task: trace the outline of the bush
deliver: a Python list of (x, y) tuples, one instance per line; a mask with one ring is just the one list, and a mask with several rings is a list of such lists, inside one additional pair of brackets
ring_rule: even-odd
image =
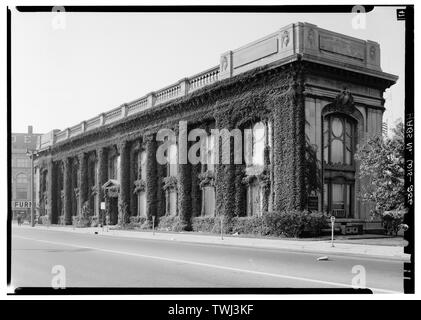
[(329, 227), (329, 222), (328, 224), (329, 219), (328, 215), (326, 213), (318, 212), (312, 212), (306, 214), (306, 224), (304, 229), (304, 233), (303, 235), (312, 237), (316, 237), (321, 235), (322, 234), (322, 230), (325, 229)]
[(99, 211), (98, 224), (101, 225), (105, 225), (106, 223), (106, 212), (102, 210)]
[(291, 211), (287, 212), (269, 212), (263, 215), (265, 222), (269, 229), (269, 234), (274, 236), (295, 237), (299, 237), (304, 230), (304, 214), (300, 211)]
[(213, 232), (214, 227), (215, 219), (214, 217), (195, 217), (193, 218), (192, 219), (192, 227), (193, 231), (198, 232), (209, 232), (209, 233)]
[[(140, 225), (140, 229), (144, 230), (151, 229), (152, 229), (153, 225), (152, 227), (152, 221), (147, 219), (145, 219), (145, 221)], [(156, 229), (156, 226), (155, 227)]]
[(136, 228), (140, 228), (147, 220), (147, 218), (143, 216), (131, 216), (130, 219), (129, 227)]
[(159, 221), (157, 227), (158, 230), (171, 231), (179, 232), (185, 230), (187, 226), (186, 224), (181, 221), (179, 216), (164, 216), (159, 219)]
[(404, 218), (404, 214), (405, 216), (407, 210), (392, 210), (390, 211), (385, 211), (382, 215), (382, 223), (385, 230), (385, 233), (389, 235), (397, 235), (398, 231), (400, 230), (403, 223)]
[(300, 211), (294, 210), (292, 211), (276, 212), (268, 213), (263, 216), (270, 234), (276, 236), (281, 236), (298, 238), (304, 236), (318, 236), (321, 234), (321, 230), (328, 227), (328, 219), (326, 214), (317, 212), (312, 213), (308, 211)]
[(233, 233), (245, 234), (262, 235), (269, 235), (270, 231), (263, 216), (259, 217), (260, 216), (254, 216), (252, 217), (234, 217), (231, 222), (232, 226), (231, 231)]
[(59, 225), (65, 225), (65, 217), (66, 216), (63, 215), (59, 216), (59, 222), (58, 220)]
[(78, 227), (79, 228), (84, 227), (88, 227), (90, 226), (90, 222), (89, 218), (86, 218), (82, 216), (73, 216), (72, 219), (72, 223), (74, 227)]
[[(320, 236), (321, 230), (328, 227), (328, 219), (326, 214), (317, 212), (311, 213), (307, 211), (288, 211), (286, 212), (269, 212), (265, 213), (261, 216), (245, 217), (233, 217), (230, 221), (224, 220), (224, 233), (232, 233), (282, 237)], [(220, 219), (217, 217), (196, 217), (192, 219), (193, 231), (197, 231), (213, 233), (220, 233)]]
[(45, 225), (49, 225), (50, 223), (50, 221), (48, 215), (41, 215), (43, 216), (39, 216), (38, 221), (39, 224)]
[[(222, 232), (221, 231), (220, 225), (221, 225), (219, 217), (209, 216), (206, 216), (202, 217), (196, 217), (192, 218), (192, 230), (196, 232), (218, 233)], [(224, 232), (227, 233), (232, 231), (232, 221), (230, 222), (225, 219), (224, 222)]]
[(97, 227), (99, 224), (99, 217), (97, 216), (93, 216), (89, 217), (89, 225), (92, 227)]

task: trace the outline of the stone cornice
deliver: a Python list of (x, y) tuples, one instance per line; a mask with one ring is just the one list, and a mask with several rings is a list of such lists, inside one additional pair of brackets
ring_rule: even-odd
[[(366, 84), (383, 90), (397, 81), (398, 77), (381, 71), (380, 62), (380, 45), (373, 41), (366, 41), (320, 28), (314, 24), (297, 22), (285, 26), (275, 32), (236, 49), (221, 54), (219, 65), (189, 77), (130, 102), (121, 104), (113, 109), (61, 131), (55, 130), (41, 136), (40, 151), (48, 153), (51, 146), (62, 151), (62, 145), (72, 144), (79, 139), (84, 139), (99, 132), (110, 130), (124, 122), (129, 126), (133, 119), (144, 118), (147, 127), (159, 116), (163, 119), (182, 109), (196, 108), (211, 102), (224, 95), (223, 90), (231, 90), (243, 86), (248, 83), (256, 83), (261, 80), (262, 73), (271, 73), (273, 69), (283, 65), (287, 66), (299, 60), (319, 66), (320, 70), (324, 68), (330, 77), (340, 76), (347, 76), (349, 81), (360, 81), (362, 76)], [(298, 88), (301, 84), (301, 79), (296, 79)]]
[[(116, 144), (123, 139), (133, 140), (155, 133), (164, 126), (172, 127), (177, 125), (179, 120), (183, 120), (208, 121), (213, 119), (213, 114), (220, 106), (215, 101), (235, 98), (232, 92), (242, 91), (248, 83), (259, 83), (260, 79), (275, 77), (282, 71), (290, 72), (290, 67), (277, 62), (219, 82), (202, 89), (198, 89), (190, 95), (183, 98), (170, 101), (152, 109), (143, 111), (138, 114), (130, 116), (105, 126), (92, 130), (58, 143), (47, 150), (40, 153), (47, 154), (51, 152), (55, 158), (62, 158), (63, 156), (55, 156), (63, 151), (69, 152), (74, 155), (81, 150), (88, 152), (103, 146), (107, 146), (111, 144)], [(160, 119), (168, 119), (171, 115), (171, 120), (161, 121), (157, 121)], [(105, 136), (110, 136), (110, 138), (103, 142)], [(119, 131), (128, 131), (125, 133), (119, 133)], [(264, 82), (259, 86), (264, 87)], [(86, 142), (87, 139), (92, 142)]]
[[(310, 84), (306, 84), (305, 87), (304, 95), (322, 99), (327, 100), (333, 101), (338, 93), (338, 89), (328, 88)], [(385, 110), (384, 105), (383, 107), (384, 102), (384, 98), (377, 98), (356, 93), (353, 92), (354, 102), (358, 105), (363, 105), (372, 108), (380, 109), (381, 110)]]
[(349, 66), (345, 64), (333, 63), (330, 61), (310, 56), (303, 56), (301, 60), (305, 63), (306, 70), (311, 71), (325, 77), (335, 79), (345, 79), (349, 82), (353, 82), (357, 84), (362, 82), (376, 88), (384, 90), (397, 82), (398, 77), (394, 75), (379, 71), (366, 69), (354, 66)]

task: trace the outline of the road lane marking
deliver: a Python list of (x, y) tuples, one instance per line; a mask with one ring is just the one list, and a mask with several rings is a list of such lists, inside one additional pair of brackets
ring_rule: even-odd
[[(403, 264), (407, 260), (396, 259), (393, 257), (387, 258), (380, 256), (364, 256), (363, 254), (351, 253), (353, 255), (347, 255), (340, 252), (315, 251), (301, 250), (299, 247), (297, 251), (291, 248), (275, 247), (264, 247), (230, 243), (217, 243), (211, 242), (207, 243), (184, 240), (172, 240), (160, 238), (138, 238), (125, 235), (105, 234), (99, 233), (94, 237), (103, 237), (108, 239), (115, 238), (128, 241), (134, 240), (141, 241), (143, 240), (155, 242), (160, 241), (165, 241), (174, 244), (180, 244), (192, 246), (200, 246), (205, 247), (241, 249), (243, 250), (258, 249), (259, 251), (278, 252), (300, 255), (308, 255), (316, 257), (318, 256), (327, 254), (332, 257), (344, 258), (348, 260), (355, 260), (362, 261), (360, 260), (375, 261), (383, 261), (389, 263)], [(44, 231), (56, 233), (68, 232), (68, 234), (75, 235), (75, 234), (88, 236), (92, 238), (93, 234), (91, 233), (79, 233), (63, 230), (58, 230), (36, 229), (36, 231)]]
[[(162, 257), (158, 256), (147, 255), (131, 252), (107, 249), (95, 247), (72, 244), (38, 239), (19, 236), (13, 236), (17, 238), (56, 245), (58, 245), (95, 250), (102, 252), (138, 257), (142, 258), (160, 260), (169, 262), (186, 264), (229, 271), (247, 273), (256, 275), (272, 277), (291, 280), (295, 280), (335, 286), (340, 287), (354, 288), (354, 286), (350, 284), (340, 283), (294, 276), (271, 273), (251, 270), (232, 267), (218, 265), (186, 260)], [(367, 288), (375, 292), (396, 294), (400, 294), (403, 292), (377, 288)]]

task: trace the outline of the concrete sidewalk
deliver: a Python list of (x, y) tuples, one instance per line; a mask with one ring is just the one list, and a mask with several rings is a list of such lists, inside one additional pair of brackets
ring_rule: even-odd
[[(346, 243), (336, 242), (332, 248), (330, 240), (307, 240), (279, 239), (249, 238), (224, 235), (222, 240), (220, 235), (203, 235), (199, 233), (187, 232), (182, 233), (160, 232), (145, 231), (135, 230), (115, 230), (105, 227), (74, 228), (71, 226), (52, 226), (36, 225), (35, 228), (42, 230), (47, 230), (77, 233), (96, 234), (104, 236), (117, 237), (126, 237), (144, 239), (187, 242), (190, 243), (201, 243), (222, 245), (254, 247), (295, 251), (313, 253), (319, 253), (325, 255), (333, 254), (363, 256), (369, 256), (377, 258), (382, 258), (405, 261), (410, 261), (410, 255), (404, 253), (404, 248), (400, 246), (370, 245), (357, 243)], [(28, 225), (23, 225), (19, 228), (33, 228)]]

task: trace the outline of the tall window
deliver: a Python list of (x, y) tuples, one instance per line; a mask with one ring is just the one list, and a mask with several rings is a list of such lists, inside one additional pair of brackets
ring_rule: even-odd
[(247, 192), (247, 215), (250, 216), (261, 216), (262, 212), (262, 202), (263, 198), (262, 189), (261, 187), (255, 179), (248, 187)]
[(26, 174), (22, 173), (21, 173), (16, 176), (16, 180), (17, 184), (26, 184), (28, 183), (28, 179)]
[(176, 144), (172, 144), (168, 149), (168, 156), (169, 172), (169, 176), (177, 176), (178, 167), (177, 150), (177, 146)]
[(263, 122), (258, 122), (252, 126), (252, 127), (245, 131), (244, 140), (244, 147), (245, 161), (248, 166), (264, 166), (264, 152), (266, 136), (266, 128)]
[(28, 190), (24, 188), (17, 188), (16, 191), (16, 199), (25, 200), (28, 198)]
[(216, 150), (215, 149), (215, 136), (213, 135), (208, 135), (206, 139), (206, 158), (207, 170), (210, 171), (214, 171), (215, 161), (216, 163), (215, 154)]
[(336, 115), (332, 115), (324, 118), (324, 159), (326, 163), (333, 164), (343, 164), (350, 165), (353, 163), (354, 143), (353, 139), (354, 135), (354, 123), (349, 118)]
[(30, 165), (30, 161), (28, 159), (24, 158), (17, 158), (16, 161), (16, 166), (19, 167), (29, 167)]
[(323, 202), (324, 210), (339, 218), (352, 218), (354, 215), (354, 192), (355, 170), (354, 164), (355, 134), (356, 126), (353, 120), (345, 116), (336, 114), (325, 116), (323, 123), (323, 148), (324, 170)]
[[(168, 149), (167, 162), (168, 160), (167, 169), (167, 175), (170, 177), (176, 177), (178, 172), (178, 159), (177, 144), (173, 143)], [(173, 216), (177, 214), (177, 193), (176, 189), (172, 188), (166, 191), (166, 203), (167, 207), (166, 210), (167, 214)]]
[(110, 179), (112, 179), (120, 181), (120, 156), (115, 156), (111, 158), (109, 170), (109, 175)]
[[(246, 174), (258, 176), (264, 167), (264, 153), (265, 147), (268, 143), (267, 139), (268, 137), (268, 127), (262, 122), (257, 122), (252, 126), (245, 130), (244, 140), (245, 162), (249, 170), (246, 170)], [(247, 193), (247, 216), (260, 216), (262, 213), (263, 190), (256, 177), (248, 184)]]
[(117, 156), (116, 165), (116, 178), (119, 182), (121, 179), (120, 174), (121, 170), (120, 166), (121, 166), (120, 156)]
[(352, 218), (353, 198), (353, 183), (344, 181), (333, 180), (325, 183), (324, 186), (324, 207), (326, 211), (339, 218)]
[(146, 181), (146, 151), (142, 151), (140, 154), (140, 160), (140, 179)]
[[(137, 160), (138, 160), (136, 168), (138, 174), (137, 179), (142, 179), (140, 180), (146, 181), (146, 155), (147, 155), (145, 150), (143, 150), (137, 154)], [(142, 216), (146, 217), (147, 213), (146, 206), (146, 191), (141, 191), (137, 193), (137, 210), (138, 216)]]
[[(202, 216), (215, 216), (215, 190), (214, 186), (209, 185), (202, 187)], [(215, 170), (216, 154), (215, 136), (211, 134), (206, 137), (205, 146), (205, 153), (201, 163), (206, 164), (206, 170), (212, 172)]]

